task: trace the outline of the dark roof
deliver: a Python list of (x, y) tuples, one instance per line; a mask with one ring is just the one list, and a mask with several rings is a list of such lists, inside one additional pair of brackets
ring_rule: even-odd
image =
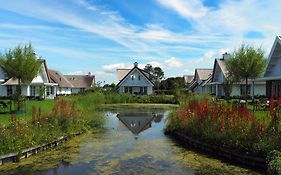
[(50, 70), (50, 69), (48, 70), (51, 80), (55, 83), (56, 83), (61, 87), (73, 87), (73, 86), (64, 76), (61, 72), (54, 70)]
[(64, 75), (68, 81), (72, 84), (73, 87), (78, 88), (88, 88), (92, 86), (95, 82), (95, 76), (91, 75)]
[(118, 84), (115, 86), (119, 86), (121, 82), (125, 80), (128, 75), (135, 69), (138, 69), (149, 81), (151, 83), (154, 85), (153, 81), (145, 74), (151, 75), (149, 73), (137, 67), (133, 67), (126, 75), (127, 76), (124, 76), (122, 80), (120, 80)]

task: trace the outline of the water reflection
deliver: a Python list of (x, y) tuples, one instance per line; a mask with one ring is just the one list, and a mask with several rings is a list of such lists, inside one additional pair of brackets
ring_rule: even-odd
[[(115, 174), (119, 175), (128, 174), (132, 175), (147, 174), (163, 174), (192, 175), (195, 173), (193, 169), (199, 170), (203, 174), (251, 174), (252, 172), (231, 166), (222, 163), (186, 150), (179, 146), (172, 140), (166, 137), (163, 133), (163, 129), (165, 125), (164, 119), (168, 116), (169, 111), (165, 110), (145, 109), (116, 109), (112, 110), (107, 110), (103, 111), (107, 120), (106, 130), (98, 131), (88, 132), (78, 137), (72, 139), (58, 147), (41, 153), (28, 159), (24, 160), (17, 164), (12, 164), (0, 166), (0, 174), (7, 174), (16, 175), (20, 174), (43, 175), (68, 175), (87, 174), (91, 175), (100, 174)], [(137, 140), (133, 138), (131, 132), (135, 135), (142, 135)]]
[(136, 137), (137, 139), (138, 134), (147, 129), (151, 128), (152, 124), (152, 122), (155, 118), (157, 115), (157, 114), (153, 112), (153, 113), (145, 115), (141, 115), (136, 113), (135, 114), (129, 113), (123, 113), (117, 114), (117, 117), (119, 120), (117, 129), (120, 131), (121, 130), (125, 130), (127, 129), (131, 131)]

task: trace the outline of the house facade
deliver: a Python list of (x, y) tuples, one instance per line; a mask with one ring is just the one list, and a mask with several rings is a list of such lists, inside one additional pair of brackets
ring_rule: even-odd
[(276, 37), (269, 55), (267, 64), (264, 76), (261, 80), (266, 81), (266, 96), (269, 98), (274, 97), (272, 98), (277, 98), (281, 97), (281, 36), (276, 36)]
[(90, 73), (87, 75), (64, 75), (60, 72), (55, 70), (49, 70), (50, 77), (51, 81), (58, 84), (58, 88), (56, 90), (56, 94), (59, 95), (67, 95), (81, 93), (95, 85), (95, 76), (91, 75)]
[[(229, 57), (229, 56), (226, 52), (221, 59), (215, 59), (213, 69), (212, 79), (210, 83), (209, 84), (211, 87), (211, 93), (217, 96), (218, 97), (225, 97), (226, 95), (225, 90), (227, 82), (226, 78), (228, 73), (228, 71), (226, 67), (225, 62)], [(264, 81), (260, 81), (254, 82), (251, 78), (248, 82), (248, 90), (247, 94), (253, 97), (255, 95), (265, 95), (266, 92), (265, 87), (265, 83)], [(243, 81), (239, 82), (233, 83), (230, 96), (242, 96), (246, 94), (246, 81)]]
[(120, 93), (126, 93), (144, 95), (149, 95), (153, 94), (153, 90), (154, 84), (150, 78), (149, 77), (149, 73), (146, 72), (138, 67), (138, 63), (136, 62), (135, 61), (134, 66), (132, 69), (117, 69), (117, 77), (118, 75), (119, 82), (117, 85), (117, 91)]
[(208, 86), (208, 82), (211, 80), (212, 76), (212, 69), (195, 69), (194, 79), (193, 80), (190, 84), (189, 88), (192, 92), (199, 93), (210, 93), (211, 89), (210, 90), (210, 86)]
[[(38, 74), (31, 82), (21, 82), (21, 94), (28, 97), (35, 98), (39, 98), (54, 99), (56, 95), (56, 91), (58, 84), (51, 82), (49, 77), (47, 65), (45, 60), (40, 59), (41, 63), (42, 62), (39, 73)], [(16, 93), (16, 91), (18, 83), (18, 79), (16, 78), (7, 78), (2, 70), (0, 72), (0, 81), (3, 82), (0, 86), (0, 90), (1, 96), (10, 96)]]

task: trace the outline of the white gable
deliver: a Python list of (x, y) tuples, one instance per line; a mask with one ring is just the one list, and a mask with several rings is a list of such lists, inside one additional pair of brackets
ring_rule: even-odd
[(225, 79), (223, 72), (217, 61), (216, 61), (214, 69), (213, 81), (212, 79), (213, 82), (217, 82), (224, 83)]
[(264, 77), (268, 77), (281, 76), (281, 41), (280, 37), (277, 36), (272, 47), (271, 51), (269, 55), (268, 61), (266, 69), (264, 76)]
[(140, 69), (134, 68), (133, 69), (120, 84), (119, 86), (153, 86), (153, 84), (138, 70)]
[(46, 68), (44, 63), (42, 63), (39, 71), (39, 74), (32, 80), (31, 84), (34, 83), (49, 83), (49, 81)]

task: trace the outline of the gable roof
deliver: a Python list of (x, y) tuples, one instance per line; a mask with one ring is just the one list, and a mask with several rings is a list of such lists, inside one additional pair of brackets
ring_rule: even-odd
[(130, 71), (132, 69), (117, 69), (117, 77), (119, 81), (123, 79)]
[[(18, 79), (14, 77), (9, 78), (5, 83), (1, 84), (3, 85), (18, 85)], [(48, 71), (47, 64), (45, 59), (39, 59), (37, 60), (41, 62), (41, 66), (42, 66), (42, 63), (45, 68), (46, 69), (44, 69), (47, 76), (48, 84), (50, 81), (50, 79)], [(38, 75), (36, 75), (33, 79), (33, 80), (29, 81), (24, 81), (26, 82), (21, 81), (20, 83), (26, 85), (28, 85), (32, 83), (32, 82), (39, 74), (41, 70), (41, 67), (40, 68), (38, 74)]]
[(138, 70), (154, 87), (154, 84), (150, 78), (149, 77), (149, 73), (148, 73), (145, 71), (141, 69), (136, 66), (135, 66), (121, 79), (123, 80), (120, 80), (118, 84), (115, 86), (119, 86), (130, 74), (132, 72), (135, 70)]
[(199, 80), (200, 79), (201, 80), (205, 80), (209, 78), (210, 76), (211, 74), (212, 76), (213, 69), (201, 69), (197, 68), (196, 70), (195, 68), (195, 72), (197, 72)]
[(228, 72), (228, 71), (225, 64), (225, 60), (222, 58), (220, 59), (215, 59), (214, 64), (212, 76), (212, 82), (214, 81), (214, 77), (217, 75), (216, 72), (216, 71), (218, 67), (221, 71), (224, 77), (226, 77), (226, 75)]
[(212, 78), (212, 75), (210, 75), (206, 80), (202, 82), (199, 86), (204, 86), (210, 82), (211, 82)]
[(275, 40), (272, 47), (269, 55), (267, 64), (266, 69), (264, 75), (264, 77), (268, 77), (271, 72), (273, 67), (277, 65), (273, 61), (279, 58), (280, 58), (281, 54), (281, 36), (276, 36)]
[(73, 87), (73, 86), (64, 76), (61, 72), (54, 70), (50, 70), (49, 68), (49, 72), (51, 80), (58, 84), (61, 87)]
[(88, 88), (92, 86), (95, 82), (95, 76), (91, 75), (64, 75), (67, 80), (72, 84), (72, 87), (79, 88)]
[(184, 78), (185, 83), (191, 83), (193, 81), (194, 77), (194, 75), (185, 75), (183, 76)]

